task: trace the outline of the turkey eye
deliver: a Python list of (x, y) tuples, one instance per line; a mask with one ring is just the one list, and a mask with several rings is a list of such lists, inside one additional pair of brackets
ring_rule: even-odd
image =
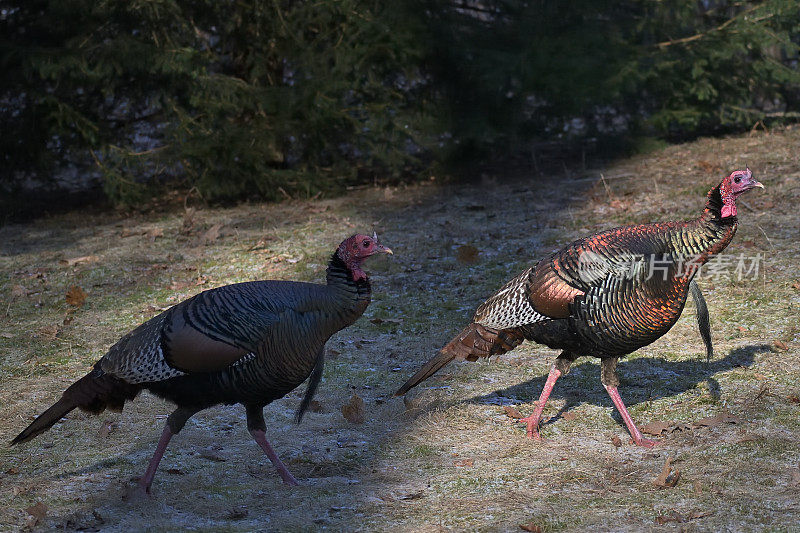
[(739, 183), (741, 180), (742, 179), (738, 176), (737, 175), (734, 179), (735, 184), (736, 183)]
[(369, 247), (370, 243), (369, 241), (364, 241), (363, 243), (363, 247), (365, 248)]

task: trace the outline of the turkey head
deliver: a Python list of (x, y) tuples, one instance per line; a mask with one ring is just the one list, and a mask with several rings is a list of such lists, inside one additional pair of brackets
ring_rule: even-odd
[(744, 171), (738, 170), (733, 172), (723, 180), (720, 186), (720, 191), (723, 201), (723, 206), (721, 210), (721, 216), (723, 219), (737, 215), (736, 199), (742, 194), (754, 188), (764, 188), (763, 184), (753, 178), (752, 173), (748, 167)]

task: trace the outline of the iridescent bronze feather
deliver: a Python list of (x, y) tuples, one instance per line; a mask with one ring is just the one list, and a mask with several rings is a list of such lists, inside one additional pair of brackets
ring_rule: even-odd
[(397, 391), (403, 394), (455, 358), (473, 360), (504, 352), (515, 347), (525, 338), (563, 351), (550, 373), (535, 413), (527, 418), (529, 437), (537, 438), (541, 411), (558, 377), (567, 372), (572, 361), (581, 354), (602, 358), (601, 381), (619, 410), (635, 442), (646, 447), (654, 443), (643, 438), (630, 417), (617, 391), (618, 379), (615, 372), (617, 359), (651, 343), (669, 331), (680, 316), (691, 288), (698, 310), (698, 323), (709, 357), (712, 349), (705, 302), (693, 279), (699, 267), (724, 249), (734, 236), (737, 225), (735, 203), (737, 196), (755, 187), (762, 187), (748, 170), (733, 172), (709, 192), (705, 208), (698, 219), (680, 222), (667, 222), (635, 225), (606, 230), (573, 242), (515, 277), (478, 307), (470, 324)]

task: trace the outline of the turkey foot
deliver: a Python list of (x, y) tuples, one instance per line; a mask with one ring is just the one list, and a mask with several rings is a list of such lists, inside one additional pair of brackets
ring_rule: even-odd
[(622, 417), (631, 435), (631, 439), (633, 443), (639, 446), (650, 448), (656, 446), (660, 442), (644, 438), (631, 417), (618, 392), (617, 387), (608, 385), (604, 385), (615, 406)]
[(654, 440), (645, 438), (641, 438), (637, 441), (632, 437), (629, 441), (630, 443), (647, 448), (652, 448), (660, 444), (659, 442)]
[(529, 416), (518, 420), (519, 423), (527, 423), (527, 437), (534, 440), (539, 441), (543, 440), (539, 433), (538, 429), (539, 423), (539, 417), (535, 418), (533, 414)]
[(285, 484), (291, 486), (299, 486), (299, 483), (293, 476), (279, 458), (265, 437), (265, 432), (261, 430), (251, 430), (250, 432), (254, 439), (264, 451), (277, 470), (284, 483)]
[(533, 414), (528, 417), (519, 420), (520, 423), (527, 423), (527, 437), (534, 440), (541, 441), (541, 436), (539, 435), (538, 428), (544, 407), (558, 378), (563, 374), (554, 365), (551, 369), (543, 389), (540, 396)]

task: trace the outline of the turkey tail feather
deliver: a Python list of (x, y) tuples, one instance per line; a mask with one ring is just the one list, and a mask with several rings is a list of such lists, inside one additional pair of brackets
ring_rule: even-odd
[(524, 339), (521, 333), (515, 330), (498, 330), (473, 322), (466, 327), (443, 348), (438, 355), (430, 360), (395, 393), (395, 396), (400, 396), (435, 373), (449, 362), (456, 358), (474, 362), (480, 358), (504, 353), (518, 346)]
[(323, 346), (317, 355), (315, 362), (304, 397), (299, 408), (295, 416), (295, 423), (300, 424), (304, 414), (310, 405), (322, 377), (324, 362), (325, 347)]
[(15, 445), (32, 439), (46, 431), (67, 414), (78, 406), (72, 400), (62, 397), (61, 399), (36, 418), (30, 425), (11, 441), (10, 445)]
[(696, 317), (700, 333), (706, 348), (707, 362), (713, 357), (713, 347), (710, 330), (710, 321), (708, 309), (706, 302), (695, 280), (691, 280), (689, 287), (696, 307)]
[(423, 365), (422, 368), (395, 392), (394, 396), (401, 396), (420, 383), (432, 375), (455, 358), (455, 354), (447, 352), (443, 349), (440, 353)]
[(108, 408), (117, 411), (121, 411), (126, 400), (133, 400), (142, 388), (137, 385), (130, 384), (112, 375), (106, 373), (97, 368), (71, 385), (57, 402), (40, 415), (10, 443), (13, 445), (30, 440), (47, 430), (68, 413), (77, 407), (85, 411), (97, 414)]

